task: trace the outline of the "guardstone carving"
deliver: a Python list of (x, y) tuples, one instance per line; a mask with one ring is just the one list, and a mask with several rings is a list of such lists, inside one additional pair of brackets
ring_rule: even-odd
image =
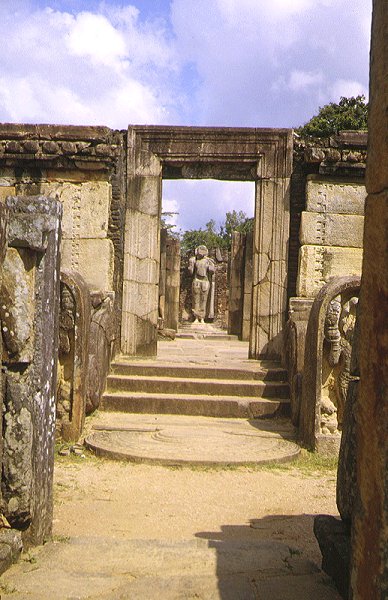
[(351, 346), (356, 319), (355, 314), (360, 284), (360, 277), (341, 277), (332, 279), (319, 292), (312, 306), (307, 327), (303, 370), (302, 393), (299, 421), (299, 436), (302, 443), (309, 448), (327, 454), (337, 454), (339, 450), (342, 423), (348, 385), (353, 379), (350, 369)]
[(66, 441), (73, 441), (78, 439), (82, 432), (85, 416), (86, 390), (89, 352), (89, 339), (91, 312), (90, 292), (83, 278), (78, 273), (62, 272), (61, 277), (60, 317), (59, 340), (59, 374), (57, 404), (57, 423), (60, 435)]

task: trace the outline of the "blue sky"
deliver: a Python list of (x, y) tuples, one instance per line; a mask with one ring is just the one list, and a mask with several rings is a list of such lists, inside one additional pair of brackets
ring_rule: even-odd
[[(0, 32), (3, 42), (0, 57), (0, 121), (7, 122), (98, 124), (123, 129), (130, 123), (272, 127), (293, 127), (304, 123), (323, 105), (340, 97), (367, 93), (371, 5), (371, 0), (19, 0), (0, 0)], [(201, 182), (165, 182), (165, 208), (181, 211), (177, 222), (183, 228), (204, 224), (213, 214), (204, 214), (210, 205), (222, 214), (234, 207), (248, 211), (253, 202), (252, 186), (234, 187), (227, 183)], [(197, 210), (202, 198), (207, 198), (202, 211)]]

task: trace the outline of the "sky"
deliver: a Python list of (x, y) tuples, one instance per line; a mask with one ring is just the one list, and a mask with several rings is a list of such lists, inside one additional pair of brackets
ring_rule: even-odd
[[(2, 43), (0, 58), (0, 122), (8, 122), (104, 125), (123, 130), (130, 124), (273, 127), (296, 127), (306, 122), (325, 104), (331, 101), (338, 102), (341, 96), (368, 95), (368, 83), (371, 7), (371, 0), (17, 0), (0, 0), (0, 32)], [(186, 229), (202, 226), (212, 217), (219, 221), (228, 209), (241, 209), (251, 216), (253, 208), (253, 186), (226, 182), (176, 182), (164, 181), (164, 210), (179, 211), (175, 219), (179, 228)]]

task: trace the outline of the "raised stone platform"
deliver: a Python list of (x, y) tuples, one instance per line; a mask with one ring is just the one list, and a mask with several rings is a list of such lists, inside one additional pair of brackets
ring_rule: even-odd
[(165, 465), (199, 465), (208, 466), (251, 465), (291, 461), (299, 456), (300, 448), (295, 442), (295, 432), (288, 419), (261, 420), (229, 419), (164, 415), (139, 415), (119, 413), (101, 413), (94, 424), (92, 432), (86, 437), (85, 444), (98, 455), (114, 459)]

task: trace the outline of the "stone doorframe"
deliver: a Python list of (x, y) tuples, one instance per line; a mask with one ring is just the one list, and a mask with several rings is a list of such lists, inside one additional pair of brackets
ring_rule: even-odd
[(210, 128), (155, 126), (129, 126), (128, 131), (127, 175), (128, 179), (125, 233), (121, 351), (127, 355), (154, 356), (157, 350), (157, 333), (161, 203), (163, 178), (212, 179), (255, 182), (255, 213), (252, 312), (249, 352), (251, 358), (279, 358), (282, 352), (282, 334), (285, 321), (287, 298), (287, 252), (289, 236), (289, 187), (292, 165), (292, 129)]

